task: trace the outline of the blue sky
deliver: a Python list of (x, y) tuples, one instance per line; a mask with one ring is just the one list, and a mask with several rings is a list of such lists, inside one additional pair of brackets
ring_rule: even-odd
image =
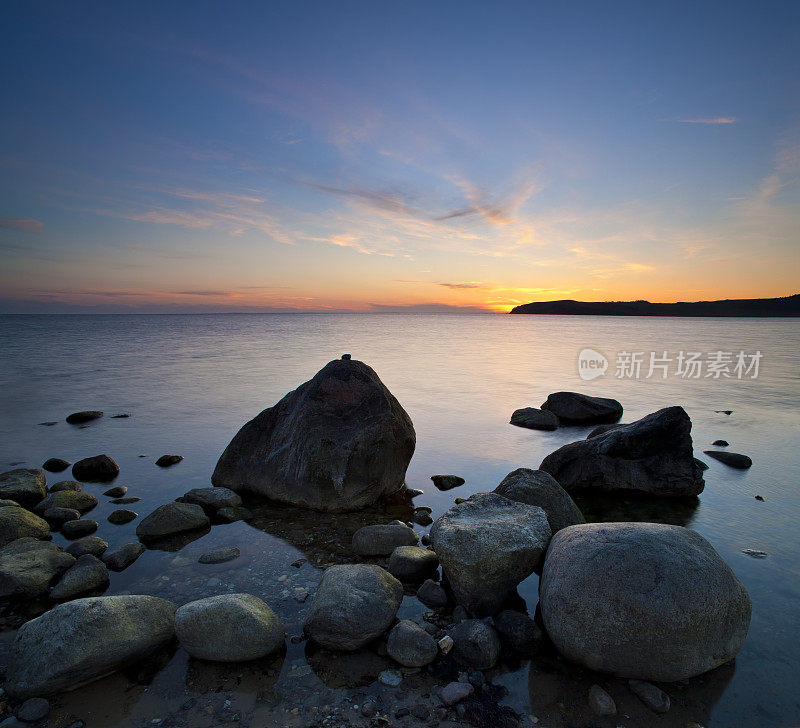
[(3, 116), (0, 120), (0, 311), (506, 309), (520, 302), (561, 298), (678, 300), (785, 295), (795, 292), (800, 271), (798, 185), (800, 170), (800, 5), (796, 3), (452, 3), (9, 3), (0, 8)]

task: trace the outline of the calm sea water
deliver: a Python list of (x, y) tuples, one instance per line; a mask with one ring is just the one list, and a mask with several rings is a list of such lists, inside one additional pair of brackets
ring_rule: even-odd
[[(679, 523), (697, 530), (713, 544), (747, 587), (755, 605), (749, 637), (734, 665), (721, 669), (673, 693), (675, 708), (657, 723), (678, 726), (692, 719), (706, 726), (791, 726), (800, 722), (800, 655), (798, 649), (800, 606), (800, 483), (800, 321), (475, 315), (362, 315), (0, 316), (0, 465), (39, 466), (47, 457), (80, 458), (106, 451), (122, 466), (118, 482), (143, 499), (133, 507), (142, 515), (194, 487), (207, 486), (218, 455), (243, 423), (346, 351), (372, 366), (411, 416), (417, 432), (417, 449), (408, 472), (407, 485), (424, 490), (415, 505), (430, 505), (436, 518), (458, 497), (492, 489), (516, 467), (537, 467), (543, 457), (561, 445), (586, 436), (587, 428), (564, 428), (552, 433), (528, 431), (507, 424), (514, 408), (540, 405), (550, 391), (575, 390), (620, 399), (628, 422), (664, 406), (681, 404), (692, 417), (696, 455), (720, 437), (754, 459), (750, 471), (735, 471), (707, 458), (706, 488), (695, 508), (625, 502), (583, 504), (590, 519), (648, 519)], [(113, 574), (109, 593), (152, 593), (183, 601), (228, 590), (261, 593), (285, 619), (288, 634), (299, 634), (303, 606), (293, 598), (295, 588), (313, 589), (319, 578), (319, 554), (357, 527), (346, 517), (294, 520), (271, 513), (251, 524), (220, 526), (177, 552), (148, 551), (126, 573)], [(190, 660), (179, 650), (143, 682), (117, 675), (59, 700), (57, 710), (84, 718), (89, 726), (139, 725), (168, 714), (189, 695), (201, 702), (221, 685), (244, 716), (257, 716), (262, 698), (275, 710), (300, 706), (299, 726), (307, 706), (378, 690), (367, 666), (358, 686), (336, 678), (330, 664), (321, 667), (302, 644), (293, 645), (271, 669), (239, 677), (229, 686), (229, 675)], [(762, 352), (757, 379), (652, 377), (616, 378), (614, 360), (625, 352)], [(495, 680), (509, 689), (504, 702), (518, 711), (543, 716), (554, 725), (553, 705), (585, 694), (583, 679), (525, 661), (499, 670)], [(612, 360), (607, 376), (584, 382), (577, 375), (577, 353), (588, 346)], [(114, 507), (103, 498), (91, 515), (101, 523), (99, 534), (114, 546), (133, 539), (136, 524), (112, 527), (104, 518)], [(226, 565), (198, 567), (196, 557), (213, 545), (240, 545), (242, 557)], [(80, 409), (103, 409), (107, 417), (83, 429), (64, 424), (65, 414)], [(428, 476), (452, 471), (468, 482), (455, 492), (437, 493)], [(164, 452), (182, 454), (184, 462), (162, 471), (152, 461)], [(520, 586), (532, 614), (536, 606), (536, 576)], [(420, 616), (419, 603), (407, 596), (401, 614)], [(298, 570), (288, 565), (305, 554), (310, 561)], [(767, 558), (753, 559), (743, 549), (766, 551)], [(608, 724), (636, 725), (620, 716)], [(131, 413), (129, 419), (109, 419), (115, 413)], [(51, 482), (70, 475), (48, 475)]]

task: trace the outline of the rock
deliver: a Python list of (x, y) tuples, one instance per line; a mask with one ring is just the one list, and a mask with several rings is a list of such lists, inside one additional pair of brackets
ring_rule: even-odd
[(703, 453), (715, 459), (732, 468), (739, 469), (746, 469), (752, 467), (752, 462), (751, 458), (745, 455), (738, 453), (726, 451), (720, 451), (708, 450)]
[(433, 637), (429, 634), (416, 623), (410, 620), (403, 620), (396, 624), (389, 633), (387, 641), (387, 652), (391, 658), (406, 667), (422, 667), (431, 663), (437, 658), (439, 652), (437, 644)]
[(17, 718), (21, 721), (28, 723), (35, 723), (45, 718), (50, 713), (50, 704), (45, 698), (28, 698), (20, 707), (17, 712)]
[(0, 498), (14, 501), (24, 508), (31, 509), (46, 496), (46, 475), (42, 469), (35, 469), (21, 468), (0, 473)]
[(474, 687), (468, 682), (450, 682), (440, 690), (439, 695), (443, 704), (448, 707), (456, 704), (470, 696), (474, 691)]
[(554, 413), (549, 411), (531, 407), (514, 410), (510, 420), (510, 424), (529, 429), (548, 431), (556, 430), (559, 425), (559, 419)]
[(223, 507), (218, 510), (215, 515), (216, 519), (223, 523), (231, 523), (242, 520), (247, 521), (251, 520), (255, 516), (249, 509), (242, 507)]
[(24, 624), (18, 631), (11, 647), (7, 673), (6, 690), (16, 698), (50, 695), (79, 687), (149, 655), (174, 636), (173, 621), (176, 605), (166, 600), (143, 595), (127, 595), (84, 598), (58, 605), (43, 615)]
[(49, 539), (50, 533), (48, 522), (19, 506), (5, 506), (0, 508), (0, 547), (20, 538), (29, 537), (36, 539)]
[(447, 655), (451, 652), (454, 645), (453, 639), (449, 635), (445, 635), (437, 643), (442, 655)]
[(203, 564), (218, 564), (227, 562), (235, 559), (240, 556), (240, 548), (233, 546), (221, 547), (205, 553), (201, 555), (198, 561)]
[(103, 411), (81, 411), (70, 414), (66, 418), (66, 422), (70, 424), (83, 424), (103, 417), (104, 413)]
[(57, 491), (49, 493), (34, 509), (37, 513), (42, 514), (52, 508), (65, 508), (75, 510), (81, 513), (85, 513), (95, 507), (98, 503), (98, 499), (90, 493), (82, 491), (66, 490)]
[(120, 470), (118, 465), (112, 458), (105, 454), (95, 456), (83, 459), (75, 463), (72, 468), (72, 473), (74, 478), (81, 481), (106, 482), (112, 480), (119, 474)]
[(554, 645), (566, 657), (592, 670), (608, 672), (623, 677), (670, 682), (694, 677), (732, 659), (745, 641), (751, 616), (751, 601), (744, 587), (710, 544), (696, 532), (676, 526), (652, 523), (595, 523), (568, 527), (553, 536), (540, 581), (540, 607), (545, 628)]
[(582, 513), (569, 495), (550, 474), (542, 470), (520, 468), (509, 473), (493, 492), (514, 501), (540, 507), (545, 511), (552, 533), (570, 525), (586, 523)]
[(48, 493), (52, 493), (64, 491), (82, 491), (83, 485), (76, 481), (66, 480), (64, 481), (59, 481), (48, 488)]
[(497, 494), (481, 493), (472, 496), (464, 503), (452, 507), (435, 522), (431, 529), (432, 543), (457, 602), (477, 615), (494, 613), (520, 582), (539, 567), (551, 536), (551, 532), (545, 513), (541, 508), (509, 500)]
[(210, 522), (202, 508), (198, 504), (172, 502), (159, 507), (139, 523), (136, 529), (137, 536), (144, 541), (152, 541), (179, 533), (208, 527)]
[(644, 704), (654, 712), (662, 714), (668, 712), (670, 705), (670, 699), (668, 695), (654, 685), (642, 680), (630, 679), (628, 683), (631, 690)]
[(215, 596), (188, 603), (178, 609), (175, 615), (175, 631), (180, 644), (190, 655), (196, 658), (218, 662), (237, 662), (257, 659), (273, 653), (283, 646), (285, 635), (281, 620), (264, 601), (250, 594), (235, 593)]
[(731, 415), (733, 411), (731, 410), (715, 410), (714, 413), (724, 414), (728, 416), (730, 416)]
[(590, 431), (586, 437), (586, 439), (591, 439), (599, 435), (603, 434), (619, 427), (624, 426), (624, 423), (617, 423), (615, 424), (605, 424), (599, 425), (594, 428)]
[(95, 590), (101, 589), (107, 586), (109, 582), (109, 575), (106, 565), (94, 555), (84, 554), (78, 558), (74, 564), (64, 573), (58, 583), (50, 591), (51, 598), (56, 601), (65, 601)]
[(45, 521), (55, 530), (60, 529), (64, 523), (73, 520), (78, 520), (81, 516), (80, 512), (72, 508), (54, 507), (46, 509), (42, 515)]
[(460, 665), (481, 670), (488, 669), (495, 665), (499, 657), (501, 649), (500, 641), (495, 630), (483, 621), (475, 619), (465, 619), (450, 630), (450, 636), (454, 643), (452, 652), (453, 658)]
[(726, 440), (720, 439), (719, 439), (712, 442), (712, 445), (715, 446), (725, 447), (729, 446), (729, 444)]
[(511, 610), (503, 610), (494, 617), (494, 626), (503, 643), (518, 653), (524, 655), (532, 655), (541, 642), (543, 635), (541, 630), (527, 614)]
[(115, 486), (104, 491), (103, 495), (108, 497), (117, 498), (124, 496), (127, 492), (127, 487), (119, 485), (120, 486)]
[(212, 513), (222, 508), (235, 508), (242, 505), (242, 500), (240, 496), (230, 489), (222, 487), (211, 487), (207, 488), (198, 488), (188, 491), (183, 497), (183, 502), (198, 504), (208, 512)]
[(60, 458), (50, 458), (41, 466), (44, 470), (55, 473), (62, 472), (70, 466), (70, 462)]
[(379, 556), (388, 556), (399, 546), (410, 546), (418, 544), (418, 538), (416, 533), (406, 525), (400, 524), (372, 525), (363, 527), (357, 530), (353, 536), (352, 543), (352, 549), (357, 555), (370, 557)]
[(111, 416), (112, 419), (126, 419), (131, 417), (131, 413), (120, 413)]
[(123, 505), (132, 504), (140, 501), (142, 499), (140, 497), (130, 496), (126, 496), (124, 497), (114, 498), (109, 501), (112, 504), (119, 505)]
[(394, 670), (384, 670), (378, 674), (378, 680), (383, 684), (390, 687), (398, 687), (402, 682), (403, 678), (401, 674)]
[(609, 490), (631, 490), (660, 495), (681, 496), (695, 496), (702, 492), (704, 485), (702, 474), (693, 457), (690, 419), (682, 407), (669, 407), (653, 413), (631, 424), (623, 425), (591, 439), (574, 442), (563, 446), (546, 457), (539, 468), (551, 474), (564, 489), (570, 492), (582, 489)]
[(184, 459), (183, 456), (171, 454), (167, 454), (159, 457), (155, 462), (156, 465), (163, 468), (172, 466), (180, 462)]
[(415, 510), (413, 516), (413, 522), (424, 527), (429, 525), (433, 523), (433, 519), (428, 511), (421, 511)]
[(317, 643), (329, 649), (351, 651), (359, 648), (381, 635), (392, 625), (403, 596), (403, 588), (400, 582), (383, 569), (373, 564), (331, 565), (325, 572), (303, 623), (304, 632)]
[(447, 606), (448, 600), (445, 590), (438, 584), (431, 579), (427, 579), (422, 584), (417, 591), (417, 598), (424, 604), (432, 608), (442, 608)]
[(357, 360), (335, 360), (328, 364), (310, 380), (244, 426), (228, 446), (218, 462), (212, 478), (213, 485), (229, 487), (236, 491), (251, 490), (277, 501), (319, 510), (336, 512), (358, 510), (403, 489), (405, 473), (415, 447), (416, 437), (410, 418), (371, 368)]
[(763, 501), (765, 500), (763, 496), (757, 494), (757, 495), (754, 496), (755, 499), (761, 502), (765, 502)]
[(701, 472), (709, 469), (709, 467), (705, 462), (700, 460), (694, 457), (694, 461), (697, 466), (700, 470)]
[(610, 423), (618, 421), (623, 412), (622, 406), (617, 400), (586, 395), (573, 392), (557, 392), (549, 395), (546, 401), (542, 404), (541, 409), (552, 412), (562, 424), (583, 425)]
[(117, 571), (122, 571), (135, 562), (145, 550), (144, 545), (139, 542), (131, 542), (110, 551), (106, 551), (101, 558), (110, 570)]
[(90, 535), (81, 538), (75, 541), (68, 546), (65, 551), (76, 559), (85, 554), (90, 554), (99, 558), (104, 554), (108, 547), (108, 543), (98, 536)]
[(600, 716), (606, 716), (615, 715), (617, 711), (615, 702), (609, 693), (597, 684), (593, 684), (590, 688), (588, 696), (588, 704), (593, 713)]
[(96, 520), (88, 519), (78, 519), (65, 522), (61, 525), (61, 533), (68, 539), (74, 539), (86, 536), (96, 532), (99, 525)]
[(447, 475), (434, 475), (430, 477), (436, 488), (442, 491), (446, 491), (462, 485), (465, 483), (465, 479), (459, 476), (451, 474)]
[(389, 560), (388, 569), (391, 574), (401, 581), (414, 582), (422, 581), (436, 572), (439, 564), (438, 558), (434, 552), (418, 546), (401, 546), (394, 549)]
[(767, 558), (768, 554), (767, 552), (761, 550), (751, 549), (743, 549), (741, 552), (753, 558), (758, 559), (762, 559)]
[[(8, 499), (0, 499), (0, 507), (21, 507), (18, 502)], [(0, 722), (0, 727), (2, 724)]]
[(121, 525), (126, 524), (134, 520), (138, 517), (138, 513), (128, 509), (115, 509), (107, 518), (108, 522), (117, 525)]
[(0, 548), (0, 600), (14, 598), (33, 598), (46, 593), (52, 581), (75, 563), (75, 559), (52, 542), (39, 540), (29, 537), (22, 537)]

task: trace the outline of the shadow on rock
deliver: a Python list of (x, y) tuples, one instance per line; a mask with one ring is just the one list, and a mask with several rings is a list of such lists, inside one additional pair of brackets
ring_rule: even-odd
[(154, 550), (170, 552), (175, 552), (179, 551), (191, 543), (201, 538), (210, 532), (211, 526), (207, 527), (183, 532), (159, 539), (148, 539), (143, 542), (148, 550)]

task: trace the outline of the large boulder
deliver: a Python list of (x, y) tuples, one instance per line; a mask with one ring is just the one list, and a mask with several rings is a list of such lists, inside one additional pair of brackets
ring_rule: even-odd
[(553, 413), (562, 424), (586, 425), (617, 422), (623, 413), (622, 405), (614, 399), (586, 395), (574, 392), (557, 392), (549, 395), (546, 401), (542, 404), (541, 409)]
[(365, 526), (359, 529), (354, 533), (352, 541), (352, 550), (358, 555), (367, 557), (388, 556), (399, 546), (415, 546), (418, 542), (418, 536), (414, 530), (398, 522), (397, 524), (380, 524)]
[(551, 530), (545, 513), (541, 508), (513, 501), (496, 494), (479, 493), (449, 510), (438, 519), (431, 528), (431, 541), (457, 602), (477, 615), (494, 613), (519, 583), (539, 567), (551, 536)]
[(174, 614), (177, 607), (170, 601), (150, 596), (136, 595), (82, 598), (56, 606), (45, 614), (24, 624), (18, 632), (11, 647), (5, 685), (6, 691), (16, 698), (49, 695), (73, 689), (111, 673), (148, 655), (174, 636)]
[(375, 565), (332, 565), (325, 572), (303, 623), (304, 632), (315, 642), (329, 649), (351, 651), (358, 649), (384, 633), (392, 625), (403, 597), (403, 588), (401, 583), (385, 570)]
[(337, 512), (356, 510), (403, 489), (405, 473), (415, 448), (416, 436), (410, 418), (371, 368), (359, 361), (344, 359), (330, 362), (310, 380), (288, 394), (273, 407), (265, 410), (241, 429), (223, 453), (212, 476), (212, 484), (240, 491), (254, 491), (276, 501), (319, 510)]
[(696, 532), (678, 526), (650, 523), (596, 523), (567, 527), (553, 536), (540, 581), (540, 605), (544, 625), (555, 646), (566, 657), (590, 668), (624, 677), (667, 682), (690, 678), (731, 660), (745, 642), (751, 615), (751, 601), (745, 588), (711, 545)]
[(550, 474), (544, 471), (520, 468), (509, 473), (493, 492), (511, 500), (542, 508), (545, 512), (548, 522), (553, 533), (567, 526), (584, 523), (585, 519), (575, 503), (569, 495)]
[(48, 522), (32, 513), (24, 508), (17, 506), (5, 506), (0, 508), (0, 548), (21, 537), (31, 537), (37, 539), (49, 539), (50, 531)]
[(180, 607), (175, 614), (175, 631), (180, 644), (193, 657), (206, 660), (222, 662), (236, 662), (257, 659), (277, 651), (284, 643), (285, 634), (281, 620), (266, 603), (257, 597), (249, 594), (223, 594), (188, 603)]
[(33, 598), (46, 593), (53, 581), (75, 563), (75, 559), (51, 541), (42, 541), (29, 537), (25, 537), (13, 541), (0, 549), (0, 599), (14, 599)]
[(11, 500), (26, 508), (32, 508), (46, 496), (46, 476), (44, 470), (37, 468), (20, 468), (0, 473), (0, 499), (6, 499)]
[(704, 490), (702, 471), (693, 456), (690, 418), (680, 406), (673, 406), (650, 414), (633, 423), (620, 426), (587, 440), (582, 440), (565, 445), (549, 455), (542, 462), (539, 468), (551, 474), (564, 489), (570, 492), (582, 489), (631, 490), (660, 495), (695, 496)]
[(202, 507), (196, 504), (174, 502), (160, 506), (140, 522), (136, 529), (137, 536), (143, 541), (153, 541), (181, 533), (209, 527), (210, 522)]

